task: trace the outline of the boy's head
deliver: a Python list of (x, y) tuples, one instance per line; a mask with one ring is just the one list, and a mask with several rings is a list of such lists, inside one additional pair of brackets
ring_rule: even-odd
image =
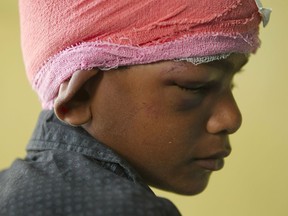
[(61, 100), (61, 96), (69, 92), (69, 80), (63, 84), (55, 104), (56, 112), (60, 119), (72, 125), (80, 125), (93, 136), (113, 149), (129, 162), (137, 170), (147, 183), (156, 187), (182, 194), (196, 194), (202, 191), (207, 185), (211, 172), (221, 169), (223, 165), (223, 158), (229, 155), (231, 149), (227, 135), (234, 133), (241, 126), (241, 115), (231, 92), (233, 75), (247, 62), (247, 57), (242, 54), (233, 54), (226, 59), (196, 66), (187, 62), (164, 61), (145, 65), (140, 65), (104, 71), (87, 71), (87, 75), (96, 73), (94, 77), (86, 82), (69, 101)]
[(183, 194), (197, 194), (206, 187), (211, 171), (222, 169), (224, 157), (228, 156), (231, 150), (228, 135), (237, 131), (241, 124), (241, 115), (231, 92), (233, 75), (248, 61), (249, 54), (255, 52), (259, 45), (258, 33), (262, 15), (254, 0), (218, 0), (136, 1), (129, 0), (105, 1), (62, 1), (55, 3), (45, 0), (20, 0), (20, 7), (23, 53), (29, 80), (39, 95), (44, 109), (54, 109), (58, 118), (72, 125), (82, 126), (93, 136), (113, 149), (130, 163), (139, 172), (146, 182), (157, 187)]

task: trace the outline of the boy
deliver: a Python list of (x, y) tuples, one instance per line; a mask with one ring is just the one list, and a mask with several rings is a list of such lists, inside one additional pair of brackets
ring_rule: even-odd
[(27, 148), (27, 157), (23, 160), (16, 160), (10, 169), (3, 171), (0, 175), (0, 215), (181, 215), (176, 207), (169, 201), (155, 196), (148, 185), (181, 194), (194, 195), (203, 191), (207, 185), (212, 172), (223, 168), (224, 160), (231, 152), (228, 136), (237, 131), (241, 124), (241, 114), (231, 92), (233, 76), (247, 63), (250, 54), (255, 52), (259, 46), (259, 23), (268, 19), (269, 12), (262, 8), (259, 2), (254, 0), (233, 0), (197, 1), (191, 0), (135, 2), (131, 0), (105, 1), (82, 0), (74, 1), (20, 0), (21, 31), (23, 55), (29, 80), (41, 99), (43, 107), (37, 126)]

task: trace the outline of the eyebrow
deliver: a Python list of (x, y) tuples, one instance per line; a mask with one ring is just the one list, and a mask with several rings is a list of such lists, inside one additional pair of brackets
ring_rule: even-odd
[(240, 62), (242, 63), (236, 64), (235, 64), (227, 59), (220, 60), (216, 61), (214, 61), (207, 63), (207, 65), (220, 69), (226, 72), (230, 72), (235, 73), (239, 72), (243, 66), (247, 64), (249, 60), (247, 59), (249, 58), (244, 58), (246, 59)]
[(128, 69), (132, 66), (128, 65), (123, 65), (125, 66), (118, 66), (117, 70), (118, 69), (119, 70), (123, 70)]

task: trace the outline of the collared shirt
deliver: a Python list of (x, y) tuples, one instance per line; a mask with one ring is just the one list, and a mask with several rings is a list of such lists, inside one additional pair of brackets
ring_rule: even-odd
[(27, 148), (27, 156), (24, 160), (19, 159), (14, 162), (9, 169), (0, 172), (0, 216), (65, 216), (93, 216), (97, 215), (104, 216), (164, 216), (168, 215), (175, 216), (180, 214), (176, 207), (168, 200), (156, 196), (132, 167), (111, 149), (96, 140), (80, 127), (72, 127), (60, 122), (52, 111), (43, 111), (40, 116), (38, 123)]

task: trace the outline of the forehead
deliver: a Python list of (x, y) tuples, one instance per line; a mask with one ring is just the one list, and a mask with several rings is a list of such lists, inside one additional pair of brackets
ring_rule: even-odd
[(192, 74), (197, 77), (197, 76), (206, 77), (226, 75), (233, 75), (237, 72), (241, 70), (241, 69), (248, 61), (248, 56), (244, 54), (232, 54), (227, 58), (222, 60), (218, 60), (207, 63), (196, 65), (186, 61), (167, 61), (155, 64), (155, 68), (159, 68), (160, 72), (161, 72), (161, 76), (184, 76)]
[(140, 82), (144, 82), (160, 80), (168, 80), (181, 78), (183, 80), (187, 79), (188, 80), (192, 78), (206, 80), (211, 80), (220, 78), (227, 75), (233, 75), (241, 69), (248, 61), (248, 56), (244, 54), (231, 54), (228, 58), (221, 60), (217, 60), (212, 62), (195, 65), (189, 62), (185, 61), (165, 61), (154, 63), (142, 65), (128, 66), (122, 67), (115, 70), (121, 70), (117, 79), (118, 80), (122, 78), (128, 81), (134, 82), (136, 78)]
[(182, 67), (183, 69), (188, 67), (193, 68), (208, 67), (212, 67), (220, 69), (224, 71), (231, 72), (236, 72), (239, 70), (248, 62), (249, 56), (244, 54), (231, 54), (226, 58), (221, 60), (217, 60), (209, 62), (196, 65), (186, 61), (176, 62), (171, 62), (174, 67), (178, 67), (180, 68)]

